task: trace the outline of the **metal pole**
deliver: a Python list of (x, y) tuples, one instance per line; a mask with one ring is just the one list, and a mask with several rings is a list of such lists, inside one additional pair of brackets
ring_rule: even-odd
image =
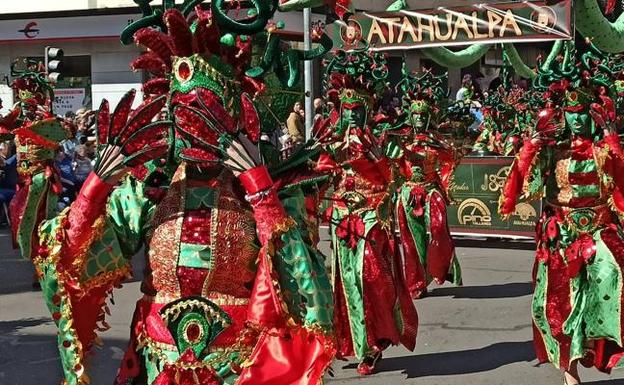
[(47, 78), (48, 72), (48, 65), (49, 61), (48, 52), (50, 47), (48, 46), (47, 46), (43, 49), (45, 49), (44, 56), (44, 62), (46, 78)]
[[(312, 63), (311, 59), (304, 62), (304, 79), (305, 101), (305, 116), (306, 138), (310, 138), (314, 113), (313, 108), (312, 90), (313, 92)], [(304, 43), (304, 49), (309, 51), (312, 47), (311, 36), (311, 9), (306, 7), (303, 11), (303, 21)]]

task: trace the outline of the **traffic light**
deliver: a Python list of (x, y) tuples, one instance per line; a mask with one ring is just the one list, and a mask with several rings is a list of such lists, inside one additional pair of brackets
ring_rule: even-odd
[(61, 71), (62, 65), (62, 61), (64, 53), (62, 49), (58, 48), (52, 47), (47, 46), (45, 50), (45, 64), (47, 76), (48, 80), (54, 83), (58, 82), (62, 77)]

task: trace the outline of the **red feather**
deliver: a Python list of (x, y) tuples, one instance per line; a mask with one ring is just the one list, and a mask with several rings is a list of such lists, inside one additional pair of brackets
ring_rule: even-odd
[(106, 144), (108, 139), (108, 133), (110, 126), (110, 109), (108, 101), (105, 99), (103, 99), (99, 108), (97, 118), (97, 134), (98, 144)]
[(180, 11), (176, 9), (168, 9), (165, 13), (163, 18), (166, 24), (170, 36), (171, 36), (173, 44), (173, 53), (177, 56), (187, 57), (193, 55), (193, 36), (189, 28), (188, 23)]
[(606, 6), (605, 5), (605, 10), (604, 12), (606, 16), (610, 15), (614, 10), (615, 9), (616, 1), (614, 0), (608, 0)]
[(116, 107), (112, 117), (112, 121), (108, 135), (108, 140), (115, 139), (122, 130), (126, 125), (131, 109), (135, 96), (136, 92), (133, 88), (125, 94), (119, 102)]
[(13, 109), (8, 114), (3, 117), (0, 118), (0, 126), (10, 130), (11, 129), (15, 128), (17, 120), (21, 114), (21, 110), (18, 106)]
[(145, 82), (142, 88), (143, 92), (148, 95), (163, 95), (169, 93), (170, 85), (170, 81), (165, 78), (156, 78)]
[(164, 63), (168, 71), (170, 71), (172, 67), (172, 59), (173, 54), (172, 45), (172, 39), (167, 35), (149, 27), (141, 29), (135, 33), (134, 38), (136, 43), (145, 47), (154, 52)]
[(217, 162), (221, 160), (214, 152), (200, 148), (187, 148), (182, 150), (181, 149), (181, 154), (184, 159), (199, 163), (206, 162)]
[(120, 141), (122, 142), (128, 139), (132, 134), (152, 121), (156, 115), (158, 115), (166, 103), (166, 97), (162, 96), (152, 100), (146, 101), (133, 112), (128, 123), (120, 135)]
[(154, 51), (148, 51), (143, 53), (138, 57), (131, 62), (130, 66), (134, 71), (141, 70), (145, 70), (157, 76), (164, 76), (166, 71), (166, 67), (165, 63)]
[(198, 6), (196, 9), (198, 16), (197, 26), (193, 36), (195, 40), (195, 44), (199, 53), (207, 53), (220, 54), (220, 37), (221, 35), (217, 24), (212, 21), (210, 14), (210, 12), (204, 11)]
[(174, 116), (176, 127), (187, 136), (192, 139), (196, 139), (201, 146), (207, 144), (217, 146), (219, 137), (217, 132), (216, 132), (209, 126), (205, 120), (207, 117), (203, 116), (200, 112), (185, 106), (178, 106), (174, 111)]
[(145, 163), (152, 160), (162, 157), (166, 155), (169, 147), (167, 142), (163, 140), (163, 142), (153, 145), (148, 149), (141, 153), (135, 154), (135, 156), (127, 159), (126, 166), (131, 167), (136, 167)]
[(159, 142), (167, 139), (169, 126), (170, 127), (171, 123), (166, 121), (161, 121), (149, 125), (130, 136), (125, 144), (123, 144), (123, 152), (126, 154), (132, 154), (146, 147), (150, 147), (155, 145)]
[(253, 103), (248, 94), (244, 93), (241, 97), (241, 109), (240, 124), (250, 140), (255, 143), (259, 142), (260, 134), (260, 120), (257, 112)]
[(212, 92), (203, 88), (200, 88), (196, 90), (198, 99), (205, 111), (214, 118), (212, 119), (223, 132), (235, 133), (237, 125), (235, 121), (222, 105), (222, 100)]

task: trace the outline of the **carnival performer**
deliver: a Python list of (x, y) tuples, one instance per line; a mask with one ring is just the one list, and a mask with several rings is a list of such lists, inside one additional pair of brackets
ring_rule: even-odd
[(458, 159), (455, 149), (437, 130), (437, 120), (440, 116), (440, 107), (448, 96), (442, 85), (446, 75), (436, 76), (429, 70), (419, 74), (411, 74), (403, 68), (404, 80), (399, 84), (403, 92), (403, 119), (392, 132), (397, 148), (394, 152), (400, 158), (402, 183), (398, 190), (396, 200), (405, 268), (406, 281), (412, 296), (417, 299), (426, 293), (428, 284), (434, 279), (439, 285), (448, 280), (457, 285), (461, 284), (461, 272), (448, 226), (446, 206), (450, 203), (449, 194), (449, 184)]
[[(58, 343), (66, 385), (89, 384), (85, 358), (98, 340), (95, 332), (106, 329), (106, 297), (131, 273), (131, 257), (144, 247), (147, 265), (130, 330), (130, 342), (114, 383), (161, 385), (281, 384), (317, 385), (334, 356), (331, 288), (324, 269), (318, 267), (294, 220), (288, 216), (277, 195), (278, 181), (273, 181), (258, 152), (260, 120), (252, 98), (265, 90), (261, 74), (281, 63), (281, 54), (307, 58), (310, 52), (284, 51), (280, 40), (269, 49), (259, 67), (251, 67), (253, 38), (263, 32), (276, 7), (266, 2), (252, 1), (249, 15), (237, 19), (223, 0), (213, 0), (208, 11), (194, 1), (178, 5), (165, 1), (162, 8), (143, 7), (144, 17), (127, 27), (121, 38), (148, 48), (131, 66), (146, 70), (155, 77), (144, 85), (145, 102), (132, 111), (134, 92), (126, 94), (111, 115), (106, 100), (99, 109), (97, 125), (98, 150), (95, 167), (71, 207), (41, 226), (41, 245), (35, 258), (45, 299), (59, 330)], [(163, 107), (167, 107), (169, 120), (156, 120)], [(318, 52), (328, 49), (326, 35)], [(296, 74), (295, 67), (281, 73)]]
[(484, 118), (479, 127), (480, 133), (473, 146), (473, 152), (488, 153), (493, 155), (514, 156), (521, 147), (524, 134), (531, 131), (535, 113), (532, 108), (530, 92), (523, 90), (514, 82), (512, 69), (506, 54), (502, 55), (505, 63), (502, 72), (503, 83), (485, 99), (482, 111)]
[(616, 116), (623, 112), (615, 110), (614, 99), (617, 95), (613, 80), (616, 75), (614, 58), (604, 54), (588, 43), (584, 53), (576, 52), (573, 43), (566, 42), (559, 58), (541, 67), (535, 84), (542, 92), (547, 105), (539, 112), (533, 139), (525, 142), (514, 162), (501, 196), (499, 210), (502, 215), (512, 214), (519, 196), (531, 199), (539, 198), (545, 190), (545, 207), (537, 226), (537, 250), (534, 271), (534, 291), (532, 309), (535, 348), (540, 362), (549, 362), (564, 371), (566, 385), (580, 384), (576, 363), (607, 372), (622, 365), (624, 354), (621, 316), (624, 310), (622, 296), (624, 262), (621, 255), (624, 245), (622, 228), (618, 219), (624, 212), (624, 181), (622, 171), (624, 161), (618, 135), (613, 131)]
[(18, 101), (12, 111), (3, 118), (3, 126), (10, 130), (10, 135), (15, 139), (19, 179), (16, 193), (10, 204), (10, 215), (13, 238), (15, 247), (19, 247), (24, 258), (31, 259), (36, 256), (39, 244), (38, 237), (38, 225), (44, 220), (49, 219), (56, 215), (58, 196), (62, 189), (59, 173), (54, 164), (54, 158), (60, 143), (70, 135), (54, 116), (52, 110), (53, 90), (47, 79), (41, 63), (28, 60), (23, 63), (15, 61), (11, 67), (12, 76), (17, 76), (11, 85)]
[(325, 85), (327, 94), (336, 107), (327, 124), (319, 124), (324, 129), (316, 135), (325, 146), (326, 153), (319, 160), (319, 169), (335, 171), (336, 179), (331, 206), (328, 215), (332, 240), (335, 326), (339, 357), (356, 356), (360, 361), (357, 371), (362, 375), (371, 374), (386, 348), (400, 342), (410, 350), (414, 350), (417, 327), (417, 314), (403, 279), (402, 264), (394, 235), (395, 227), (392, 196), (396, 190), (395, 180), (396, 168), (383, 153), (383, 134), (380, 138), (373, 134), (376, 124), (386, 120), (385, 116), (373, 114), (379, 102), (378, 97), (387, 89), (386, 80), (388, 74), (385, 56), (362, 49), (348, 53), (340, 50), (327, 64)]

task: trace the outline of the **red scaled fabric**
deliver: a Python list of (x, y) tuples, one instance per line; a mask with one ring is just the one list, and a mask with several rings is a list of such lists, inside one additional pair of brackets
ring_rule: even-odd
[[(106, 202), (108, 197), (114, 186), (105, 182), (96, 174), (92, 172), (84, 183), (78, 196), (72, 205), (67, 218), (66, 241), (67, 241), (66, 248), (65, 259), (70, 258), (75, 255), (78, 251), (85, 247), (85, 243), (92, 237), (93, 231), (93, 225), (99, 216), (105, 213)], [(70, 266), (72, 261), (63, 261), (68, 263), (66, 267)]]
[(523, 183), (526, 178), (536, 154), (539, 150), (542, 144), (536, 144), (529, 142), (525, 142), (525, 143), (513, 164), (503, 190), (501, 203), (499, 209), (500, 213), (504, 215), (511, 214), (515, 208), (517, 200), (522, 190)]
[(447, 222), (446, 202), (440, 193), (436, 191), (429, 196), (430, 226), (431, 239), (427, 246), (427, 269), (430, 275), (440, 284), (445, 281), (449, 271), (454, 254), (454, 248)]
[(349, 162), (352, 168), (362, 177), (371, 183), (379, 185), (383, 185), (391, 181), (391, 168), (387, 158), (384, 158), (378, 161), (373, 162), (365, 158), (361, 158)]
[(18, 248), (17, 241), (17, 236), (20, 224), (22, 219), (25, 212), (26, 204), (30, 187), (30, 183), (27, 183), (22, 186), (18, 186), (17, 190), (13, 198), (10, 203), (9, 208), (10, 217), (11, 221), (11, 228), (12, 232), (13, 244), (14, 248)]
[(612, 201), (614, 206), (620, 213), (624, 213), (624, 173), (621, 171), (624, 167), (624, 153), (619, 142), (619, 138), (617, 134), (613, 134), (605, 136), (604, 141), (607, 145), (609, 149), (610, 155), (606, 160), (604, 168), (607, 174), (613, 177), (614, 184), (614, 188), (612, 192)]
[(403, 243), (405, 280), (410, 293), (413, 297), (417, 297), (427, 288), (427, 280), (424, 267), (420, 261), (420, 256), (413, 237), (407, 223), (405, 209), (401, 203), (398, 209), (398, 221), (401, 237)]
[[(285, 211), (272, 187), (273, 183), (265, 168), (261, 166), (242, 174), (239, 178), (249, 195), (269, 189), (266, 194), (252, 202), (257, 228), (258, 236), (263, 246), (259, 254), (259, 262), (248, 310), (248, 321), (261, 327), (263, 331), (250, 358), (251, 365), (244, 368), (237, 382), (238, 385), (315, 385), (319, 383), (326, 369), (332, 361), (335, 354), (332, 343), (327, 336), (304, 329), (297, 325), (293, 326), (287, 325), (288, 315), (275, 285), (278, 280), (273, 269), (272, 256), (266, 251), (278, 224), (284, 223), (287, 217)], [(279, 247), (280, 239), (274, 239), (275, 247)]]

